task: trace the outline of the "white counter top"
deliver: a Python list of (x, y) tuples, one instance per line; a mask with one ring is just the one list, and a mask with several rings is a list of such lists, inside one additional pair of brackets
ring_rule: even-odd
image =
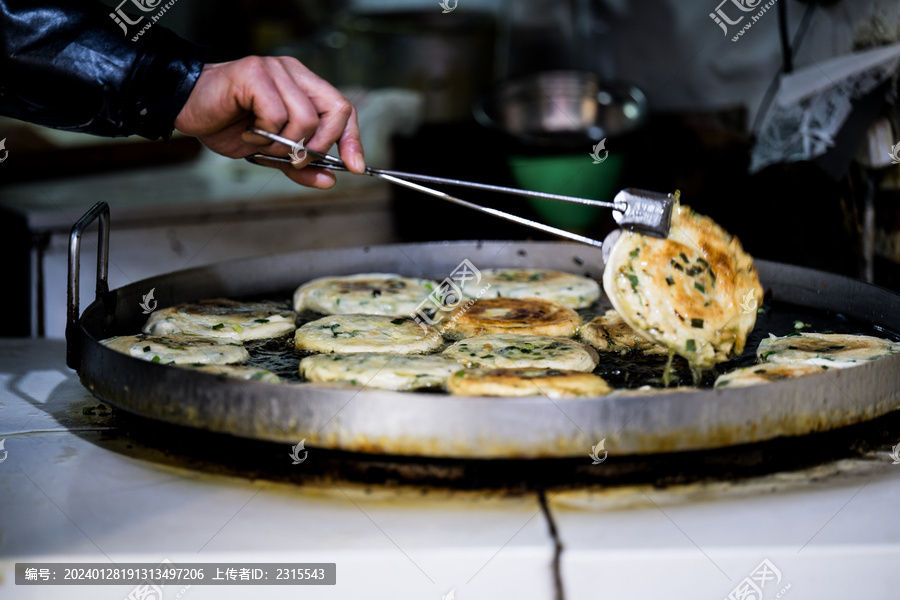
[[(15, 586), (14, 562), (236, 562), (336, 562), (337, 585), (316, 587), (270, 586), (193, 586), (187, 590), (167, 589), (165, 598), (408, 598), (440, 600), (453, 588), (457, 599), (551, 599), (554, 542), (536, 496), (514, 498), (434, 491), (428, 494), (383, 488), (368, 491), (354, 483), (305, 486), (197, 471), (168, 458), (166, 439), (144, 446), (107, 416), (83, 414), (83, 408), (99, 405), (64, 364), (64, 344), (53, 340), (0, 340), (0, 439), (5, 439), (6, 460), (0, 463), (0, 598), (125, 598), (134, 586)], [(896, 516), (900, 471), (886, 455), (843, 461), (800, 475), (780, 474), (740, 483), (687, 486), (683, 489), (621, 488), (604, 493), (548, 494), (561, 543), (563, 585), (566, 600), (606, 598), (724, 598), (766, 558), (781, 572), (781, 582), (768, 582), (763, 598), (774, 598), (783, 587), (788, 598), (895, 598), (900, 580), (900, 519)], [(810, 473), (821, 480), (809, 484)]]

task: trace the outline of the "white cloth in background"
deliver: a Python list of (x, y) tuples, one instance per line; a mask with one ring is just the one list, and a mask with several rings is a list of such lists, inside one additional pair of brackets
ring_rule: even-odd
[(852, 110), (853, 101), (864, 96), (888, 79), (897, 76), (897, 67), (900, 62), (900, 43), (830, 59), (782, 76), (777, 94), (757, 133), (757, 141), (751, 152), (750, 172), (754, 173), (771, 164), (810, 160), (822, 155), (834, 144), (834, 139)]

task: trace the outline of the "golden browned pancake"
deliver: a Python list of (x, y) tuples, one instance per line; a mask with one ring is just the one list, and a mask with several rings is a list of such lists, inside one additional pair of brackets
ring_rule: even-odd
[(771, 336), (761, 341), (757, 351), (758, 359), (767, 363), (797, 364), (802, 363), (825, 366), (832, 368), (845, 368), (855, 366), (900, 352), (900, 344), (889, 340), (866, 335), (854, 334), (793, 333), (783, 337)]
[(549, 368), (574, 370), (590, 372), (597, 366), (599, 358), (595, 350), (587, 345), (570, 339), (541, 336), (525, 336), (506, 334), (493, 334), (460, 340), (444, 350), (443, 354), (456, 360), (468, 368)]
[(650, 354), (667, 354), (667, 348), (636, 334), (633, 330), (616, 311), (611, 309), (601, 316), (596, 317), (588, 323), (582, 326), (579, 331), (579, 337), (601, 352), (615, 352), (621, 354), (635, 351)]
[(223, 298), (218, 298), (181, 304), (156, 311), (149, 318), (143, 329), (144, 333), (157, 335), (178, 334), (197, 335), (207, 337), (226, 338), (239, 341), (279, 337), (292, 333), (296, 328), (295, 323), (296, 315), (293, 311), (279, 303), (269, 302), (241, 302)]
[(425, 279), (405, 277), (397, 274), (383, 273), (364, 273), (352, 275), (318, 278), (300, 286), (294, 293), (293, 301), (294, 309), (298, 312), (305, 309), (327, 314), (360, 314), (398, 316), (405, 316), (415, 313), (420, 305), (437, 287), (436, 283)]
[(481, 294), (486, 288), (488, 297), (533, 298), (537, 297), (550, 300), (571, 308), (581, 308), (589, 306), (600, 297), (600, 287), (596, 281), (587, 277), (558, 271), (542, 269), (508, 268), (489, 268), (481, 271), (481, 281), (476, 285), (470, 285), (463, 289), (463, 295), (469, 298), (482, 298)]
[(756, 305), (749, 306), (748, 298), (761, 298), (763, 292), (753, 260), (742, 248), (740, 242), (710, 219), (676, 202), (669, 237), (661, 239), (627, 231), (623, 232), (613, 247), (603, 277), (604, 288), (615, 309), (636, 333), (660, 344), (685, 357), (694, 368), (707, 368), (742, 352), (748, 335), (756, 321)]
[(430, 326), (420, 325), (407, 318), (393, 318), (389, 316), (373, 315), (334, 315), (309, 322), (297, 329), (294, 340), (296, 349), (322, 353), (379, 352), (390, 352), (400, 354), (421, 354), (431, 352), (444, 344), (444, 340), (436, 330)]
[(450, 358), (439, 354), (425, 355), (401, 355), (390, 353), (341, 353), (337, 354), (322, 354), (306, 357), (301, 360), (299, 368), (300, 375), (313, 382), (339, 382), (355, 386), (403, 391), (421, 389), (443, 389), (448, 377), (460, 368), (459, 363)]
[(555, 302), (536, 298), (519, 299), (509, 298), (491, 298), (479, 300), (469, 306), (465, 304), (454, 310), (447, 322), (438, 326), (438, 330), (447, 338), (457, 340), (469, 337), (498, 333), (525, 335), (540, 335), (558, 337), (573, 337), (581, 323), (581, 317), (573, 310)]
[(139, 334), (132, 336), (121, 336), (105, 339), (100, 342), (112, 349), (143, 360), (165, 364), (230, 364), (246, 362), (249, 358), (249, 353), (240, 342), (230, 342), (225, 339), (194, 336), (170, 335), (166, 336)]
[(742, 387), (760, 384), (825, 372), (829, 368), (817, 365), (797, 363), (799, 364), (761, 364), (738, 369), (724, 374), (717, 378), (714, 387), (718, 388), (729, 387)]
[(283, 383), (282, 379), (272, 372), (262, 368), (243, 365), (204, 365), (200, 366), (191, 364), (193, 365), (182, 365), (184, 367), (207, 373), (241, 379), (261, 381), (271, 383)]
[(465, 395), (507, 396), (546, 396), (551, 398), (604, 395), (612, 391), (609, 385), (599, 376), (579, 371), (537, 368), (500, 368), (496, 369), (475, 369), (458, 371), (446, 381), (449, 393)]

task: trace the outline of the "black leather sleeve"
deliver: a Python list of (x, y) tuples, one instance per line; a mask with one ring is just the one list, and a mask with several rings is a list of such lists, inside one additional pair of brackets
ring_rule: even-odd
[(0, 114), (49, 127), (110, 137), (136, 134), (150, 139), (169, 138), (174, 128), (174, 121), (190, 94), (203, 66), (200, 48), (184, 40), (151, 19), (152, 13), (128, 11), (132, 21), (142, 18), (136, 25), (120, 25), (109, 15), (115, 11), (93, 0), (0, 0)]

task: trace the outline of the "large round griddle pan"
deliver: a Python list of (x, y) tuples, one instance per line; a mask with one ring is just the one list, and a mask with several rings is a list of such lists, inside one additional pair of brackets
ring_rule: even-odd
[[(109, 209), (98, 205), (73, 228), (70, 256), (70, 321), (67, 333), (70, 367), (77, 369), (84, 385), (97, 397), (121, 409), (152, 419), (236, 436), (295, 444), (304, 439), (307, 446), (371, 453), (437, 457), (490, 458), (586, 457), (601, 439), (612, 455), (638, 454), (707, 449), (831, 429), (870, 419), (900, 407), (900, 354), (856, 367), (753, 387), (713, 389), (642, 396), (608, 396), (574, 399), (468, 397), (301, 384), (283, 385), (233, 379), (144, 361), (105, 348), (97, 340), (139, 331), (146, 318), (138, 303), (152, 287), (161, 306), (211, 297), (248, 297), (285, 291), (315, 277), (377, 271), (444, 279), (466, 258), (478, 268), (507, 267), (552, 268), (601, 278), (601, 250), (583, 244), (541, 242), (444, 242), (298, 252), (206, 266), (155, 277), (108, 292), (104, 281)], [(767, 261), (757, 261), (763, 286), (779, 300), (811, 308), (833, 311), (900, 331), (900, 295), (845, 277)], [(98, 298), (78, 317), (78, 241), (85, 226), (99, 214), (101, 222)]]

